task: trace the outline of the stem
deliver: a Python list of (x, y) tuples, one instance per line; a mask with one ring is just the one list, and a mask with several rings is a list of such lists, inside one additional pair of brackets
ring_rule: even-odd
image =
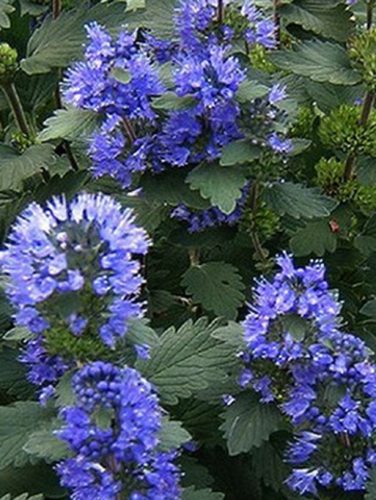
[(190, 248), (189, 251), (189, 257), (191, 266), (199, 266), (200, 262), (200, 250), (197, 248)]
[(224, 19), (224, 1), (222, 0), (218, 0), (218, 17), (217, 15), (218, 23), (221, 25), (223, 23)]
[(129, 119), (125, 118), (122, 119), (122, 124), (125, 132), (131, 144), (135, 141), (137, 137), (135, 133), (134, 129)]
[(278, 9), (280, 4), (278, 0), (273, 0), (273, 19), (275, 26), (275, 30), (277, 45), (278, 46), (280, 45), (281, 35), (281, 26), (280, 17), (278, 13)]
[(52, 0), (52, 15), (53, 19), (57, 19), (59, 16), (61, 12), (61, 0)]
[(370, 30), (372, 26), (373, 22), (373, 14), (374, 0), (368, 0), (367, 5), (367, 30)]
[(30, 135), (29, 127), (26, 118), (22, 105), (21, 101), (18, 94), (15, 86), (13, 82), (11, 83), (3, 83), (2, 88), (13, 114), (16, 122), (19, 129), (25, 136), (29, 137)]
[(348, 181), (352, 179), (354, 175), (354, 171), (356, 156), (354, 152), (351, 152), (348, 156), (345, 164), (344, 175), (344, 177), (343, 175), (345, 181)]
[[(261, 261), (265, 261), (267, 257), (266, 253), (262, 246), (257, 232), (252, 230), (250, 233), (251, 240), (257, 255)], [(257, 180), (254, 180), (251, 186), (250, 193), (250, 199), (249, 201), (251, 209), (254, 215), (257, 210), (258, 199), (259, 195), (259, 184)]]

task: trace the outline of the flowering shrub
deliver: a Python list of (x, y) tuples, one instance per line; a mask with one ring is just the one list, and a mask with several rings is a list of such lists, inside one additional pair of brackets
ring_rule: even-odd
[(375, 62), (376, 36), (374, 0), (107, 0), (1, 0), (0, 5), (0, 125), (0, 270), (0, 499), (57, 498), (79, 500), (293, 500), (297, 498), (376, 500), (376, 289)]

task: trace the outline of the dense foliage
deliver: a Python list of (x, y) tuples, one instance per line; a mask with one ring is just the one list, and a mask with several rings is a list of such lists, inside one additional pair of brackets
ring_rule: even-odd
[(153, 500), (293, 500), (297, 498), (376, 500), (376, 13), (374, 0), (0, 0), (0, 270), (0, 499)]

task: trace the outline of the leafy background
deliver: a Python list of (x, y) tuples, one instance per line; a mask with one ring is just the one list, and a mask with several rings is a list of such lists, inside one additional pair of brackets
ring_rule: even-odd
[[(235, 380), (240, 368), (236, 353), (242, 346), (240, 322), (244, 317), (254, 278), (273, 269), (272, 256), (283, 249), (289, 249), (304, 262), (311, 257), (324, 257), (332, 284), (344, 302), (344, 321), (348, 328), (364, 338), (371, 348), (375, 348), (376, 302), (375, 277), (376, 267), (376, 213), (361, 208), (351, 199), (342, 200), (323, 190), (317, 181), (315, 166), (320, 158), (333, 156), (333, 147), (323, 141), (319, 131), (326, 117), (343, 104), (350, 104), (365, 94), (361, 73), (352, 66), (347, 49), (348, 41), (365, 19), (366, 4), (358, 1), (356, 20), (341, 0), (291, 0), (279, 2), (278, 14), (283, 33), (281, 47), (261, 61), (253, 59), (244, 91), (257, 93), (274, 81), (283, 81), (288, 87), (291, 134), (295, 137), (295, 149), (278, 176), (267, 174), (260, 183), (259, 204), (247, 221), (235, 228), (211, 229), (198, 234), (188, 234), (184, 227), (169, 217), (170, 208), (182, 201), (192, 208), (218, 207), (228, 213), (233, 209), (245, 179), (257, 171), (259, 153), (242, 141), (225, 148), (219, 165), (202, 165), (190, 171), (172, 171), (156, 176), (145, 174), (139, 181), (145, 194), (142, 200), (128, 195), (111, 179), (92, 180), (86, 155), (87, 139), (98, 121), (91, 112), (62, 107), (57, 86), (67, 66), (82, 56), (82, 45), (85, 41), (84, 24), (95, 19), (115, 32), (124, 24), (132, 28), (148, 28), (159, 36), (171, 37), (174, 0), (109, 1), (105, 2), (63, 1), (63, 10), (55, 20), (51, 14), (49, 2), (25, 0), (0, 0), (0, 38), (19, 51), (20, 65), (15, 81), (34, 139), (21, 147), (13, 117), (4, 95), (0, 94), (0, 236), (3, 243), (14, 218), (32, 199), (42, 203), (56, 193), (70, 197), (81, 190), (106, 192), (116, 196), (124, 205), (134, 207), (138, 221), (152, 235), (154, 246), (143, 267), (147, 284), (144, 294), (149, 304), (148, 320), (134, 323), (129, 339), (151, 345), (151, 360), (138, 362), (138, 369), (155, 384), (172, 419), (164, 424), (162, 443), (179, 445), (191, 438), (201, 444), (197, 452), (182, 456), (184, 500), (295, 499), (283, 484), (287, 471), (282, 452), (289, 435), (285, 422), (273, 407), (260, 405), (251, 395), (243, 395), (225, 411), (219, 396), (239, 391)], [(52, 434), (57, 427), (56, 410), (40, 407), (16, 357), (29, 332), (13, 327), (10, 306), (2, 293), (0, 299), (0, 500), (16, 499), (65, 498), (53, 471), (53, 462), (66, 455), (66, 449)], [(376, 188), (376, 158), (357, 157), (358, 180), (363, 186)], [(70, 402), (69, 379), (63, 379), (59, 385), (59, 405)], [(261, 211), (266, 208), (278, 222), (265, 229)], [(162, 109), (172, 109), (180, 104), (170, 97), (154, 104)], [(372, 481), (367, 499), (376, 498), (376, 481)], [(259, 0), (259, 5), (271, 10), (272, 0)]]

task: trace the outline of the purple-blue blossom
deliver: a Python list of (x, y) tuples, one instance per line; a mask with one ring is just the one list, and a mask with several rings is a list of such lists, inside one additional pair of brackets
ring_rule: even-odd
[[(87, 365), (74, 375), (72, 384), (76, 400), (75, 406), (63, 408), (60, 415), (65, 423), (64, 427), (58, 432), (58, 436), (68, 444), (74, 456), (58, 464), (57, 469), (61, 479), (61, 484), (71, 490), (73, 498), (82, 499), (86, 498), (115, 499), (118, 492), (134, 500), (176, 500), (180, 498), (181, 492), (179, 484), (180, 477), (179, 468), (173, 463), (178, 454), (174, 450), (163, 452), (158, 450), (160, 432), (162, 425), (162, 411), (152, 387), (136, 370), (128, 367), (120, 368), (108, 363), (98, 361)], [(96, 420), (97, 413), (102, 412), (102, 422), (99, 426)]]

